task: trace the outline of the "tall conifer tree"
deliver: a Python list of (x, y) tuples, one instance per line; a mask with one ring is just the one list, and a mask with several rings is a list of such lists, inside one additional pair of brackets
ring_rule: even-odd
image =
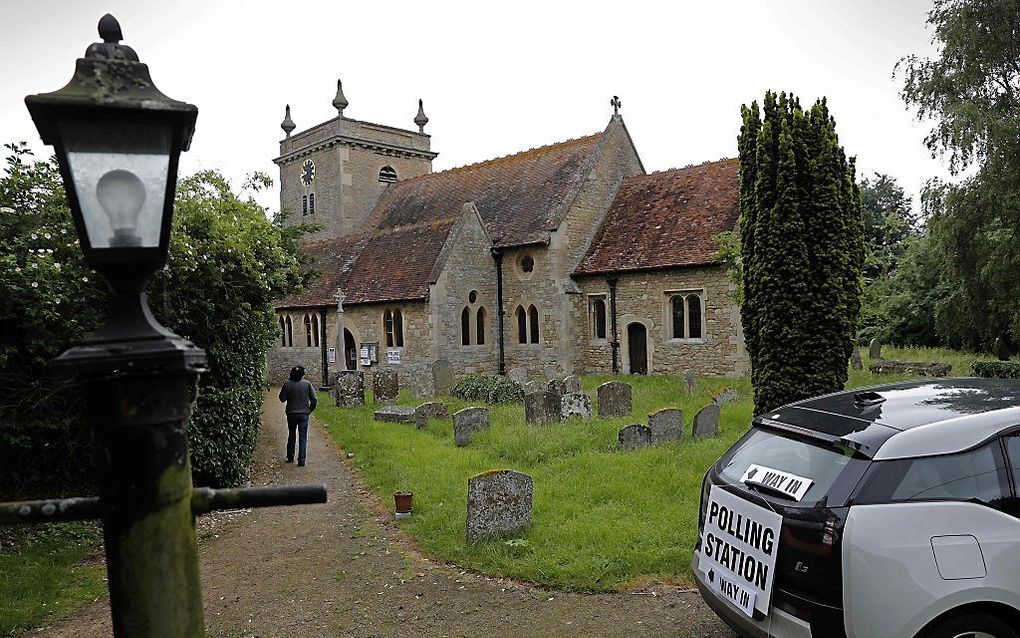
[(740, 159), (741, 252), (743, 299), (741, 317), (752, 368), (751, 372), (756, 414), (799, 399), (842, 389), (848, 375), (847, 367), (860, 310), (860, 278), (864, 252), (862, 219), (853, 159), (848, 160), (839, 144), (834, 121), (823, 98), (805, 111), (793, 95), (767, 93), (760, 111), (757, 102), (742, 108), (743, 125), (738, 140)]

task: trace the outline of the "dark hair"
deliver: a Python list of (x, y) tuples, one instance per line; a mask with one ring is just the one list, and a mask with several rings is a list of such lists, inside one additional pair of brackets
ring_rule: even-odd
[(290, 371), (290, 380), (295, 381), (301, 380), (305, 373), (305, 369), (301, 366), (294, 366)]

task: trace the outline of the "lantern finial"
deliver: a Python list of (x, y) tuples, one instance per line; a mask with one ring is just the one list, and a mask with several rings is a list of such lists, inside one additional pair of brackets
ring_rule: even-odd
[(118, 44), (123, 38), (121, 27), (116, 18), (107, 12), (100, 20), (98, 24), (98, 31), (105, 44)]

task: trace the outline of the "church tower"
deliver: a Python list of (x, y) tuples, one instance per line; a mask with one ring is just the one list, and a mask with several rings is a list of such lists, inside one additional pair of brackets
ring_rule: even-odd
[(430, 136), (423, 131), (428, 121), (420, 99), (415, 122), (418, 132), (347, 118), (343, 112), (349, 105), (338, 79), (336, 95), (332, 103), (338, 112), (338, 117), (292, 135), (296, 127), (288, 104), (281, 127), (287, 136), (280, 143), (280, 156), (273, 160), (280, 168), (281, 209), (288, 212), (287, 224), (314, 223), (321, 225), (323, 229), (309, 236), (308, 240), (329, 239), (359, 232), (366, 217), (388, 185), (397, 181), (431, 173), (431, 162), (438, 154), (430, 150)]

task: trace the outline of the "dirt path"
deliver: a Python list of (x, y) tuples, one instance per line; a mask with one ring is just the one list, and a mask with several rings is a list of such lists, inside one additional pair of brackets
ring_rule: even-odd
[[(264, 428), (256, 458), (256, 484), (325, 483), (329, 490), (329, 504), (260, 510), (219, 516), (200, 525), (200, 550), (206, 625), (210, 637), (226, 638), (436, 636), (441, 637), (662, 636), (692, 638), (731, 638), (733, 634), (706, 608), (697, 594), (666, 588), (640, 594), (585, 595), (546, 590), (462, 572), (454, 567), (430, 562), (411, 552), (384, 518), (371, 514), (373, 502), (328, 436), (314, 420), (309, 436), (308, 466), (300, 468), (282, 461), (286, 432), (281, 405), (271, 397), (263, 409)], [(69, 620), (31, 635), (49, 638), (111, 636), (108, 601), (99, 601)]]

